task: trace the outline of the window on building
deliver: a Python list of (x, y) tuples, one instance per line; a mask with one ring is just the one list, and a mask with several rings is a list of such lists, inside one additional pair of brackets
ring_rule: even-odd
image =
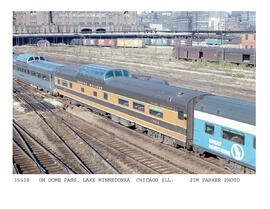
[(158, 117), (163, 118), (163, 110), (155, 107), (150, 106), (149, 108), (149, 112), (150, 114), (155, 116)]
[(184, 112), (182, 111), (178, 111), (178, 119), (183, 120), (184, 118)]
[(81, 92), (84, 92), (84, 88), (81, 88)]
[(97, 97), (97, 92), (95, 91), (94, 90), (93, 95)]
[(248, 40), (248, 34), (245, 34), (245, 40)]
[(145, 110), (145, 106), (144, 105), (137, 102), (133, 102), (133, 108), (140, 111), (144, 112)]
[(108, 100), (108, 94), (107, 93), (103, 93), (103, 96), (105, 100)]
[(129, 101), (126, 99), (119, 97), (118, 100), (119, 105), (120, 104), (128, 107), (129, 105)]
[(212, 135), (214, 135), (214, 125), (206, 123), (205, 124), (205, 133)]
[(72, 82), (69, 82), (69, 88), (72, 88)]
[(244, 144), (244, 138), (245, 140), (244, 134), (240, 133), (236, 131), (233, 131), (228, 129), (222, 128), (222, 138), (232, 141), (237, 143), (245, 145)]
[(62, 85), (66, 87), (67, 87), (67, 81), (66, 80), (62, 80)]

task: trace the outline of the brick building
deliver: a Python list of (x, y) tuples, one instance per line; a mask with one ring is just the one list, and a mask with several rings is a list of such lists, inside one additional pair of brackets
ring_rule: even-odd
[(255, 33), (253, 34), (242, 34), (241, 37), (241, 48), (249, 49), (252, 48), (256, 48), (256, 35)]
[(39, 12), (31, 11), (22, 11), (16, 12), (16, 10), (13, 14), (13, 33), (74, 33), (83, 32), (110, 31), (114, 32), (131, 31), (143, 31), (144, 27), (139, 25), (139, 20), (137, 12), (86, 12), (61, 11), (37, 11)]

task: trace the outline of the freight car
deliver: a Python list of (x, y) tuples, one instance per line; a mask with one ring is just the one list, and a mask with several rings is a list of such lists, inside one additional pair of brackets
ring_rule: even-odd
[(177, 38), (179, 39), (172, 39), (171, 42), (171, 46), (192, 46), (192, 40), (190, 39), (183, 39), (185, 38), (181, 39)]
[(102, 47), (116, 47), (117, 41), (116, 39), (97, 39), (97, 46)]
[(122, 39), (118, 38), (117, 41), (117, 47), (121, 47), (134, 48), (144, 48), (145, 46), (145, 44), (143, 40), (141, 39)]
[(253, 66), (257, 65), (256, 64), (256, 58), (255, 49), (235, 49), (231, 48), (211, 47), (207, 47), (191, 46), (193, 47), (185, 46), (175, 46), (173, 49), (173, 56), (177, 59), (196, 60), (194, 61), (200, 60), (204, 60), (212, 62), (218, 62), (225, 61), (230, 62), (236, 64), (243, 64)]
[(170, 39), (166, 38), (155, 38), (150, 39), (150, 45), (155, 46), (170, 46), (171, 44)]
[[(78, 69), (73, 67), (53, 63), (51, 64), (36, 55), (14, 55), (14, 77), (35, 85), (41, 88), (44, 88), (42, 77), (36, 78), (37, 73), (42, 72), (47, 73), (52, 76), (52, 80), (47, 81), (47, 86), (51, 84), (51, 91), (66, 97), (75, 102), (85, 106), (125, 126), (134, 128), (145, 133), (163, 143), (169, 144), (173, 146), (180, 146), (191, 149), (200, 154), (207, 153), (211, 153), (221, 158), (223, 163), (227, 168), (237, 172), (248, 173), (255, 172), (256, 167), (255, 132), (255, 103), (250, 103), (240, 100), (215, 96), (204, 92), (171, 86), (158, 82), (147, 80), (133, 78), (127, 70), (121, 68), (96, 65), (84, 65)], [(35, 76), (27, 80), (22, 76), (17, 76), (21, 60), (24, 60), (25, 70), (30, 69), (35, 72)]]
[(256, 58), (255, 49), (240, 49), (228, 48), (224, 48), (224, 61), (225, 61), (238, 64), (252, 65), (255, 66), (256, 64)]

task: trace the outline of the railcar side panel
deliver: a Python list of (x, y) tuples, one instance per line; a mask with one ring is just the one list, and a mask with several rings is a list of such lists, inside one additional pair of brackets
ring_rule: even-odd
[(200, 148), (205, 151), (221, 156), (248, 167), (255, 170), (256, 164), (255, 127), (251, 125), (231, 120), (221, 117), (205, 113), (199, 111), (195, 111), (194, 122), (194, 145)]
[[(117, 116), (159, 132), (176, 139), (181, 141), (182, 143), (186, 143), (186, 129), (187, 127), (186, 120), (178, 120), (178, 112), (158, 107), (158, 108), (163, 110), (163, 118), (151, 115), (149, 111), (152, 108), (156, 108), (155, 106), (120, 95), (94, 88), (81, 84), (72, 81), (72, 88), (69, 88), (69, 83), (70, 81), (55, 77), (55, 82), (57, 89), (59, 93), (68, 97), (72, 99), (76, 100), (93, 107)], [(137, 110), (133, 109), (133, 102), (137, 102), (143, 104), (145, 110), (144, 112)], [(119, 104), (119, 98), (128, 101), (128, 105), (123, 105)], [(107, 99), (104, 98), (104, 93), (108, 94), (107, 95)], [(65, 86), (61, 85), (64, 80)], [(186, 113), (183, 117), (187, 117)]]

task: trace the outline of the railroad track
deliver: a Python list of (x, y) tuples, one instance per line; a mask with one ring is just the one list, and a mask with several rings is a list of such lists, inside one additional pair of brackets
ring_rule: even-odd
[(35, 97), (27, 92), (21, 85), (18, 89), (14, 87), (16, 92), (16, 96), (20, 98), (27, 106), (31, 110), (36, 113), (39, 125), (43, 127), (42, 129), (47, 131), (45, 133), (49, 136), (47, 140), (47, 146), (49, 146), (53, 153), (58, 153), (66, 164), (73, 169), (75, 173), (84, 173), (97, 174), (104, 173), (108, 174), (115, 173), (119, 173), (118, 171), (88, 144), (70, 127), (60, 118), (56, 115), (48, 108), (44, 104), (39, 102)]
[[(13, 136), (14, 146), (17, 147), (13, 150), (15, 151), (14, 156), (14, 164), (17, 165), (15, 170), (17, 170), (16, 173), (21, 174), (19, 173), (40, 174), (38, 173), (47, 174), (70, 174), (75, 173), (67, 166), (57, 157), (52, 153), (45, 147), (36, 139), (29, 134), (25, 129), (20, 126), (17, 122), (13, 121), (13, 131), (14, 129)], [(26, 156), (23, 158), (18, 158), (19, 155), (18, 150)], [(34, 164), (35, 170), (32, 169), (28, 170), (29, 164)], [(31, 162), (33, 163), (29, 163), (29, 159)]]
[(135, 168), (140, 172), (144, 173), (161, 174), (183, 174), (192, 173), (187, 169), (172, 163), (167, 160), (148, 151), (142, 148), (123, 140), (119, 136), (115, 136), (115, 134), (111, 133), (105, 131), (99, 127), (93, 127), (86, 123), (74, 117), (67, 118), (69, 117), (64, 118), (67, 123), (74, 127), (77, 123), (81, 124), (75, 128), (77, 132), (81, 134), (87, 141), (95, 146), (101, 147), (105, 149), (111, 153), (116, 153), (116, 155), (130, 167)]
[[(127, 128), (113, 122), (100, 117), (100, 119), (105, 126), (105, 127), (101, 127), (91, 123), (91, 124), (75, 116), (71, 117), (67, 117), (67, 113), (63, 113), (62, 116), (68, 123), (75, 125), (80, 124), (76, 130), (82, 134), (84, 138), (95, 143), (100, 143), (104, 146), (110, 147), (112, 149), (116, 150), (121, 153), (120, 156), (129, 157), (142, 164), (146, 163), (146, 166), (150, 167), (155, 173), (188, 173), (192, 174), (199, 173), (221, 173), (226, 174), (231, 172), (225, 169), (220, 167), (212, 162), (210, 162), (196, 156), (195, 154), (183, 149), (177, 149), (157, 142), (153, 139), (143, 134)], [(173, 153), (177, 158), (183, 160), (178, 160), (174, 162), (165, 157), (160, 155), (154, 154), (154, 151), (150, 151), (142, 146), (136, 144), (136, 140), (140, 139), (145, 140), (145, 147), (158, 147), (165, 152), (169, 153)], [(121, 134), (123, 131), (124, 135), (120, 136), (106, 128), (110, 126), (110, 130), (114, 130), (121, 129)], [(162, 163), (155, 163), (154, 160), (155, 159), (162, 162), (166, 165), (162, 166)], [(152, 161), (151, 156), (153, 159)]]

